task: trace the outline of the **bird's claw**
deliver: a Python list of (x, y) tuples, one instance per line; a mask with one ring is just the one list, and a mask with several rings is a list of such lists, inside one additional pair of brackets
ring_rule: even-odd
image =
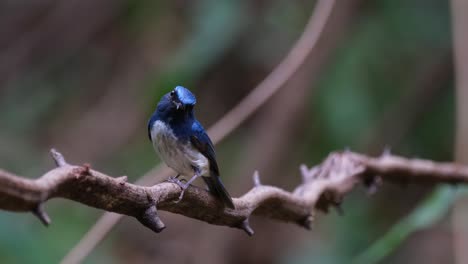
[(179, 203), (183, 198), (185, 191), (189, 186), (191, 184), (185, 183), (187, 184), (184, 184), (180, 181), (177, 182), (179, 183), (175, 183), (181, 188), (181, 192), (179, 196), (178, 200), (175, 201), (175, 203)]
[(186, 179), (182, 177), (183, 178), (179, 179), (180, 175), (175, 175), (177, 176), (170, 176), (167, 180), (167, 182), (174, 183), (178, 185), (182, 188), (183, 184), (184, 186), (183, 182), (187, 182), (187, 180)]
[(179, 203), (183, 198), (185, 190), (186, 189), (182, 189), (181, 193), (177, 201), (175, 201), (175, 203)]
[[(172, 176), (167, 179), (168, 182), (177, 184), (181, 189), (182, 190), (180, 195), (177, 201), (174, 202), (176, 203), (180, 202), (183, 198), (185, 190), (189, 187), (190, 184), (188, 183), (186, 179), (183, 178), (179, 180), (179, 178), (178, 180), (179, 175), (176, 176)], [(183, 183), (184, 180), (187, 183)]]

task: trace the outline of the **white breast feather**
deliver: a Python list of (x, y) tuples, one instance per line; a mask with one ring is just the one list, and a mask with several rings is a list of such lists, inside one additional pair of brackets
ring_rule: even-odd
[(151, 131), (151, 136), (154, 148), (164, 162), (178, 173), (187, 176), (194, 176), (193, 166), (197, 167), (200, 171), (201, 175), (208, 176), (209, 174), (209, 160), (193, 147), (189, 141), (186, 145), (177, 144), (177, 140), (176, 137), (171, 129), (161, 121), (156, 121), (153, 125)]

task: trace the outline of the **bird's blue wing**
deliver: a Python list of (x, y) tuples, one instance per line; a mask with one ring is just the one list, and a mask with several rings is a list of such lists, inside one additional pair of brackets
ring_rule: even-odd
[(152, 127), (154, 123), (154, 120), (153, 115), (148, 121), (148, 128), (147, 126), (148, 132), (148, 136), (150, 141), (152, 141), (151, 132)]
[(190, 141), (194, 147), (208, 159), (210, 164), (210, 177), (203, 177), (203, 179), (207, 185), (210, 191), (217, 197), (222, 200), (225, 205), (230, 208), (234, 209), (235, 207), (231, 197), (221, 181), (218, 166), (216, 161), (216, 157), (213, 145), (210, 139), (201, 125), (201, 124), (195, 121), (192, 126), (192, 134), (190, 137)]
[(148, 122), (148, 137), (150, 141), (152, 141), (151, 132), (151, 124), (152, 123)]
[(219, 177), (219, 171), (217, 163), (216, 158), (214, 147), (209, 137), (205, 131), (203, 127), (199, 122), (195, 121), (192, 125), (192, 133), (193, 133), (190, 137), (190, 141), (195, 148), (203, 155), (209, 160), (210, 166), (210, 171)]

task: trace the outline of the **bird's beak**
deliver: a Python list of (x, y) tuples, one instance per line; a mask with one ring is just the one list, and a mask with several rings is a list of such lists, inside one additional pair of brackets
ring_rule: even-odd
[(181, 102), (174, 102), (175, 106), (176, 104), (176, 109), (179, 110), (180, 109), (184, 110), (185, 107), (184, 106)]
[(176, 107), (177, 110), (181, 109), (184, 110), (185, 108), (185, 106), (175, 94), (173, 95), (172, 91), (171, 93), (171, 97), (170, 98), (172, 102)]

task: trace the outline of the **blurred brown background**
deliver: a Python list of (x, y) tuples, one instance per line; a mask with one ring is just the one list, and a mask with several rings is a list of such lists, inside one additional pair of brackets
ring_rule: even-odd
[[(87, 162), (97, 169), (114, 176), (128, 175), (132, 182), (159, 162), (147, 137), (146, 122), (161, 96), (177, 85), (188, 87), (198, 96), (197, 116), (207, 128), (239, 101), (279, 63), (300, 35), (315, 5), (315, 1), (247, 1), (207, 0), (188, 1), (74, 0), (63, 1), (49, 0), (24, 1), (2, 0), (0, 4), (0, 167), (28, 177), (37, 177), (53, 166), (47, 152), (52, 146), (61, 151), (69, 161), (78, 164)], [(323, 159), (330, 151), (347, 148), (370, 154), (379, 154), (386, 146), (401, 155), (439, 160), (453, 160), (454, 120), (454, 87), (451, 25), (448, 1), (438, 0), (349, 0), (337, 2), (321, 39), (303, 66), (273, 98), (217, 147), (218, 158), (224, 182), (235, 197), (251, 188), (251, 176), (255, 168), (259, 170), (263, 182), (291, 190), (300, 180), (298, 167), (302, 163), (312, 165)], [(251, 239), (238, 230), (210, 225), (180, 216), (161, 213), (168, 228), (162, 234), (154, 234), (133, 219), (125, 218), (84, 263), (258, 263), (347, 263), (368, 248), (390, 228), (413, 210), (432, 190), (432, 186), (417, 186), (410, 183), (406, 187), (384, 185), (376, 195), (370, 196), (360, 189), (345, 197), (343, 217), (334, 212), (326, 216), (320, 214), (312, 232), (307, 232), (293, 225), (254, 218), (251, 223), (257, 234)], [(98, 210), (65, 200), (52, 200), (46, 204), (54, 223), (46, 229), (31, 215), (0, 212), (0, 263), (57, 263), (71, 249), (102, 213)], [(382, 263), (453, 263), (452, 230), (446, 216), (430, 227), (414, 232), (405, 241), (386, 245), (391, 252)]]

